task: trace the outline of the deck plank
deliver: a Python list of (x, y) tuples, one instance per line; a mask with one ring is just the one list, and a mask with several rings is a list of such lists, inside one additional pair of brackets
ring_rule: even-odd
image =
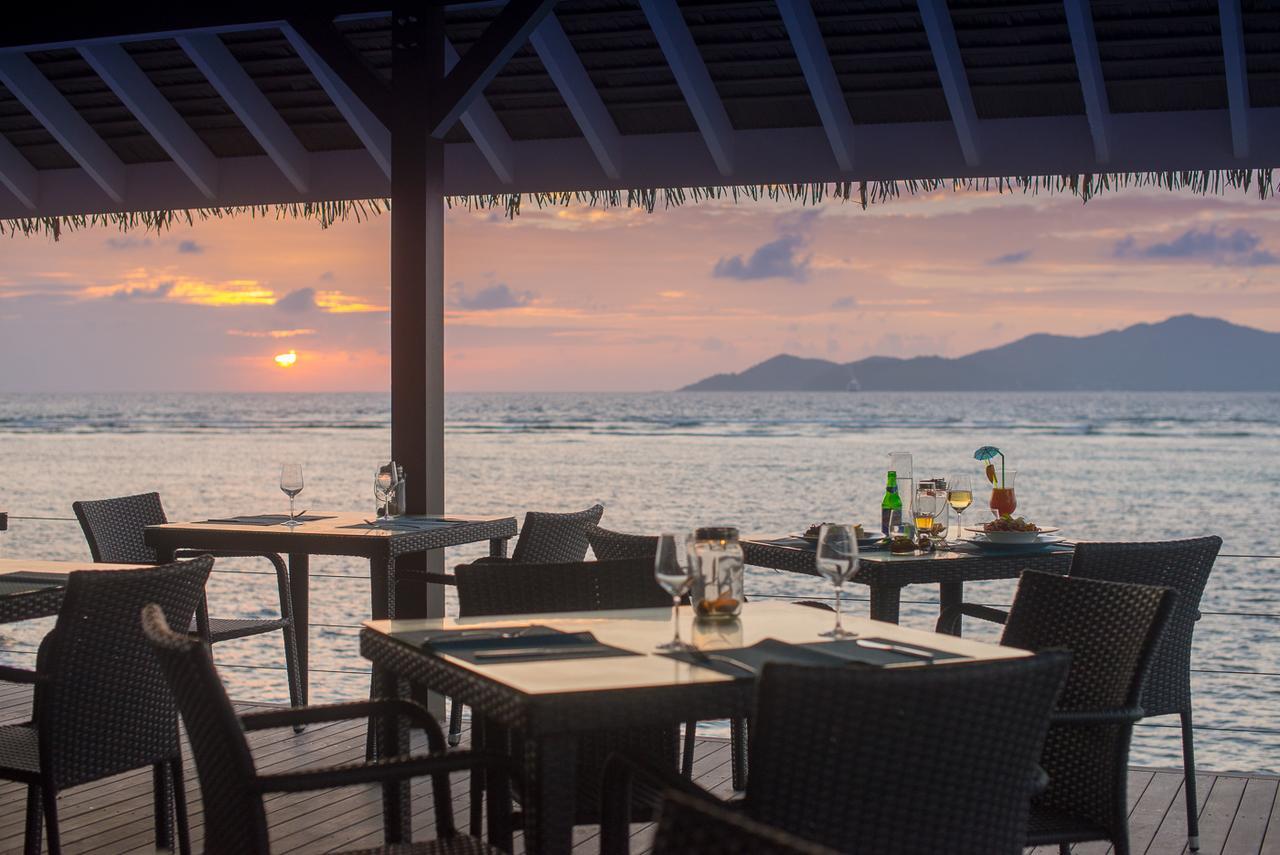
[[(298, 794), (271, 794), (265, 800), (275, 853), (309, 853), (379, 845), (382, 839), (380, 794), (375, 787), (365, 786)], [(60, 797), (61, 826), (67, 855), (154, 851), (150, 770), (140, 770), (70, 790)], [(1202, 845), (1205, 855), (1280, 854), (1280, 803), (1276, 797), (1280, 780), (1272, 776), (1198, 775)], [(1181, 772), (1174, 770), (1134, 769), (1130, 774), (1129, 798), (1133, 851), (1161, 855), (1185, 851)], [(364, 747), (364, 720), (315, 725), (296, 736), (291, 730), (255, 731), (248, 735), (259, 771), (271, 772), (360, 760)], [(731, 797), (731, 753), (727, 741), (700, 738), (695, 751), (694, 780), (720, 797)], [(0, 784), (0, 855), (16, 855), (21, 851), (26, 788), (7, 782)], [(189, 749), (184, 756), (192, 839), (197, 851), (202, 848), (204, 825), (195, 771)], [(20, 721), (29, 711), (29, 687), (5, 685), (0, 686), (0, 721)], [(429, 783), (414, 785), (414, 829), (420, 839), (432, 837), (435, 825)], [(469, 776), (459, 775), (452, 780), (455, 823), (465, 829), (469, 799)], [(598, 827), (584, 825), (574, 831), (575, 852), (592, 853), (598, 849)], [(645, 853), (652, 842), (653, 824), (637, 824), (632, 829), (632, 852)], [(1107, 851), (1106, 845), (1082, 844), (1072, 848), (1077, 855), (1094, 855)], [(421, 736), (414, 734), (414, 749), (423, 748)], [(1056, 855), (1057, 847), (1040, 847), (1048, 855)], [(236, 704), (242, 712), (258, 705)], [(517, 834), (517, 852), (524, 850)]]

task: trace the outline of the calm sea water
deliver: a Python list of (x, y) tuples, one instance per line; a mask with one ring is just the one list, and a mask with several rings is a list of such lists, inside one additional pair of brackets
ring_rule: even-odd
[[(1154, 539), (1216, 533), (1225, 537), (1225, 555), (1280, 556), (1280, 396), (1272, 394), (459, 394), (448, 397), (446, 486), (450, 513), (518, 514), (527, 509), (578, 509), (601, 500), (608, 527), (650, 532), (724, 522), (750, 533), (786, 533), (823, 519), (877, 520), (887, 451), (913, 451), (916, 477), (977, 471), (970, 454), (979, 444), (999, 445), (1018, 472), (1019, 512), (1082, 539)], [(374, 466), (389, 455), (389, 401), (378, 395), (170, 395), (0, 396), (0, 506), (21, 517), (71, 517), (71, 501), (159, 489), (171, 518), (181, 519), (286, 509), (277, 481), (280, 461), (302, 460), (307, 483), (298, 508), (368, 510)], [(1280, 772), (1280, 643), (1276, 643), (1280, 559), (1221, 557), (1203, 606), (1195, 653), (1199, 759), (1205, 769)], [(367, 607), (367, 566), (356, 560), (317, 558), (312, 563), (313, 698), (319, 701), (358, 696), (367, 690), (355, 630)], [(219, 645), (217, 658), (234, 697), (284, 701), (285, 689), (281, 663), (278, 640), (259, 638)], [(211, 599), (218, 614), (269, 614), (275, 591), (264, 561), (222, 560), (211, 585)], [(84, 557), (88, 552), (74, 521), (17, 519), (0, 538), (0, 556), (40, 558)], [(1142, 725), (1135, 740), (1134, 763), (1165, 765), (1180, 763), (1173, 718)], [(830, 594), (817, 579), (750, 570), (748, 594)], [(0, 626), (4, 660), (27, 664), (49, 622)], [(928, 627), (936, 614), (936, 591), (910, 587), (903, 622)], [(969, 598), (1007, 603), (1013, 583), (971, 585)], [(479, 546), (450, 551), (450, 565), (484, 551)]]

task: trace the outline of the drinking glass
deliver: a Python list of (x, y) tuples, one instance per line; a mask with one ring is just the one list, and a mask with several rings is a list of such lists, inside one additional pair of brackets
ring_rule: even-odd
[(389, 464), (380, 467), (375, 476), (375, 489), (376, 517), (384, 517), (389, 516), (389, 504), (395, 495), (396, 480)]
[(818, 574), (833, 584), (836, 592), (836, 606), (835, 625), (830, 631), (819, 633), (823, 637), (841, 639), (855, 637), (854, 633), (844, 630), (842, 626), (842, 586), (858, 568), (858, 544), (853, 528), (848, 525), (825, 524), (821, 527), (815, 556), (815, 568)]
[(955, 474), (948, 481), (949, 488), (947, 496), (949, 504), (957, 514), (957, 540), (962, 540), (964, 536), (964, 530), (962, 524), (962, 516), (965, 510), (972, 504), (973, 496), (972, 477), (967, 474)]
[(289, 519), (283, 524), (292, 527), (302, 524), (295, 519), (294, 506), (294, 498), (303, 490), (304, 484), (302, 466), (298, 463), (287, 463), (281, 466), (280, 483), (280, 488), (289, 498), (290, 505), (289, 512)]
[(693, 571), (692, 564), (688, 557), (689, 539), (685, 538), (683, 542), (673, 533), (663, 533), (659, 538), (655, 558), (655, 578), (659, 585), (673, 597), (673, 636), (671, 641), (658, 645), (657, 649), (667, 651), (678, 651), (687, 649), (689, 645), (682, 641), (679, 631), (679, 608), (682, 598), (690, 589), (693, 579)]
[(990, 508), (1002, 515), (1012, 516), (1017, 508), (1017, 500), (1015, 491), (1016, 471), (1009, 469), (1001, 474), (1001, 479), (998, 485), (993, 486), (989, 504)]
[(932, 535), (933, 526), (936, 519), (943, 510), (942, 498), (938, 491), (932, 487), (918, 489), (913, 501), (914, 515), (913, 520), (918, 534)]

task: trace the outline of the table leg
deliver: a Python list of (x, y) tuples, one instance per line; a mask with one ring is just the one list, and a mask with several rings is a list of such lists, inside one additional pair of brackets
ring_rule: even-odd
[(375, 556), (370, 559), (370, 588), (371, 592), (370, 613), (373, 619), (386, 619), (393, 616), (394, 606), (391, 597), (390, 567), (386, 556)]
[(870, 619), (899, 624), (900, 612), (901, 587), (893, 585), (871, 584), (870, 589)]
[[(483, 836), (483, 814), (485, 783), (485, 769), (475, 767), (470, 774), (470, 791), (469, 822), (471, 835), (478, 838)], [(471, 722), (471, 751), (479, 753), (484, 752), (488, 743), (488, 732), (489, 725), (486, 719), (473, 710)]]
[[(385, 840), (389, 844), (402, 843), (412, 839), (412, 816), (410, 783), (405, 780), (383, 782), (382, 789)], [(391, 757), (407, 754), (409, 750), (408, 731), (399, 715), (394, 713), (378, 716), (376, 733), (377, 757)], [(373, 678), (376, 694), (384, 698), (400, 697), (401, 685), (395, 675), (375, 666), (373, 673)]]
[(503, 558), (507, 557), (507, 547), (509, 538), (491, 538), (489, 541), (490, 551), (489, 553), (490, 557)]
[[(963, 582), (957, 581), (939, 583), (940, 602), (939, 609), (940, 616), (947, 613), (949, 609), (958, 608), (963, 601)], [(958, 636), (962, 635), (959, 621), (957, 623), (953, 635)]]
[(572, 848), (573, 828), (576, 809), (576, 740), (569, 734), (526, 739), (524, 750), (525, 784), (526, 788), (524, 836), (526, 852), (535, 855), (568, 853)]
[(300, 703), (304, 706), (308, 703), (309, 691), (309, 555), (302, 553), (290, 553), (288, 557), (290, 594), (296, 650), (296, 661), (300, 686)]

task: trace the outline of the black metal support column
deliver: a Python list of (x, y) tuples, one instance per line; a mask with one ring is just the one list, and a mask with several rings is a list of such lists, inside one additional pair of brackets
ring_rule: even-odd
[[(407, 508), (410, 513), (442, 513), (444, 509), (443, 395), (444, 175), (444, 141), (433, 137), (429, 126), (430, 98), (439, 91), (445, 73), (443, 4), (396, 2), (392, 17), (392, 96), (391, 327), (392, 455), (405, 469), (407, 481)], [(396, 593), (397, 613), (400, 617), (437, 617), (443, 615), (443, 595), (439, 587), (400, 574)], [(443, 555), (438, 551), (428, 556), (404, 556), (397, 567), (443, 573)]]

